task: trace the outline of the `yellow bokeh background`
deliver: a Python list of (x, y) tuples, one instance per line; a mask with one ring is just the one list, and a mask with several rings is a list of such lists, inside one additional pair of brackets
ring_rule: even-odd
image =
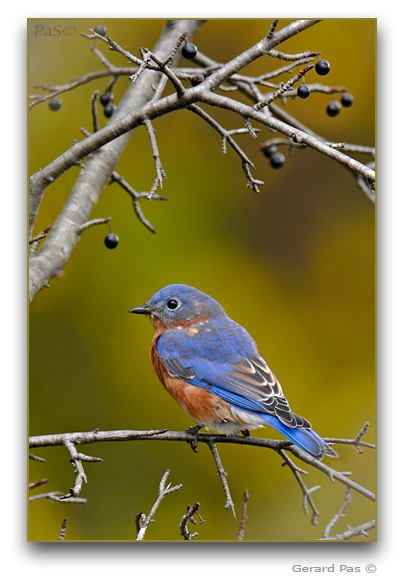
[[(158, 232), (154, 236), (136, 219), (129, 196), (116, 184), (106, 186), (91, 218), (112, 217), (111, 226), (121, 241), (113, 252), (104, 247), (107, 225), (90, 228), (84, 233), (63, 274), (35, 297), (30, 307), (29, 435), (103, 429), (185, 429), (193, 423), (162, 388), (147, 359), (153, 331), (149, 320), (127, 314), (130, 308), (145, 302), (158, 288), (176, 282), (191, 284), (212, 295), (256, 339), (260, 352), (279, 378), (293, 410), (309, 419), (318, 433), (325, 437), (354, 438), (366, 420), (371, 422), (366, 441), (376, 442), (375, 339), (375, 206), (358, 189), (351, 174), (340, 165), (309, 149), (294, 150), (282, 170), (274, 171), (260, 151), (260, 144), (273, 136), (263, 126), (256, 140), (245, 134), (235, 137), (254, 163), (253, 176), (265, 182), (258, 195), (247, 188), (240, 162), (230, 147), (224, 157), (219, 135), (197, 116), (185, 109), (153, 121), (164, 170), (167, 175), (162, 193), (170, 199), (142, 203), (142, 210)], [(322, 485), (313, 497), (321, 516), (315, 528), (303, 512), (300, 487), (288, 468), (281, 468), (281, 457), (272, 451), (245, 446), (222, 445), (218, 447), (236, 508), (237, 518), (224, 508), (225, 498), (209, 448), (201, 444), (197, 455), (182, 442), (138, 442), (87, 445), (79, 451), (103, 457), (103, 464), (84, 464), (89, 483), (82, 489), (87, 505), (70, 505), (39, 501), (29, 504), (29, 541), (57, 541), (63, 517), (67, 517), (66, 541), (133, 541), (136, 537), (135, 514), (151, 510), (163, 472), (170, 468), (169, 481), (184, 487), (164, 500), (146, 534), (145, 541), (182, 541), (178, 526), (188, 504), (198, 501), (205, 524), (190, 527), (199, 533), (196, 542), (236, 541), (244, 490), (248, 487), (250, 497), (245, 542), (309, 542), (318, 539), (345, 499), (345, 488), (312, 468), (304, 479), (308, 487)], [(315, 92), (306, 100), (287, 101), (286, 110), (329, 141), (375, 145), (375, 100), (376, 24), (374, 19), (329, 19), (277, 47), (287, 53), (321, 50), (321, 56), (331, 63), (331, 74), (321, 79), (312, 71), (305, 80), (346, 87), (354, 96), (354, 105), (332, 120), (324, 113), (330, 97)], [(104, 23), (111, 37), (137, 56), (139, 47), (153, 48), (165, 23), (161, 20), (108, 19), (29, 20), (29, 93), (40, 93), (33, 85), (48, 82), (60, 84), (102, 68), (78, 32)], [(79, 128), (92, 129), (90, 97), (97, 88), (103, 93), (109, 81), (105, 78), (61, 95), (63, 106), (56, 114), (44, 103), (32, 109), (28, 117), (30, 175), (84, 137)], [(265, 36), (271, 20), (209, 20), (193, 39), (199, 50), (218, 61), (227, 61)], [(146, 129), (139, 127), (116, 168), (137, 191), (149, 190), (156, 174)], [(48, 477), (51, 481), (37, 491), (69, 491), (75, 479), (65, 448), (36, 449), (46, 463), (30, 462), (30, 481)], [(352, 479), (375, 492), (375, 452), (367, 449), (359, 456), (352, 447), (338, 445), (339, 458), (323, 460), (340, 471), (352, 471)], [(80, 170), (72, 168), (47, 189), (37, 220), (34, 236), (54, 222)], [(374, 504), (356, 493), (336, 533), (374, 518)], [(234, 114), (209, 109), (210, 113), (229, 130), (243, 125)], [(251, 65), (246, 72), (257, 75), (280, 66), (280, 62), (266, 57)], [(130, 81), (122, 76), (113, 90), (118, 103)], [(98, 46), (116, 66), (127, 66), (123, 57)], [(252, 434), (263, 437), (280, 438), (268, 427)], [(373, 530), (368, 538), (358, 537), (355, 542), (375, 541)], [(55, 34), (68, 28), (72, 34)], [(106, 122), (100, 109), (100, 126)], [(279, 28), (290, 22), (282, 19)]]

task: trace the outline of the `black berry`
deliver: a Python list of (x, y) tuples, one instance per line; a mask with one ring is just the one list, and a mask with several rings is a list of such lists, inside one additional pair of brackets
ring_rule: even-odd
[(282, 168), (285, 162), (285, 158), (283, 154), (277, 152), (272, 155), (270, 163), (271, 165), (274, 169), (278, 169)]
[(303, 84), (304, 85), (300, 85), (297, 90), (297, 94), (300, 98), (305, 99), (310, 95), (310, 89), (307, 85)]
[(205, 78), (202, 74), (198, 74), (191, 78), (191, 85), (195, 87), (196, 86), (203, 82)]
[(104, 113), (105, 117), (110, 118), (114, 112), (116, 108), (116, 106), (112, 103), (110, 103), (106, 105), (104, 109)]
[(315, 68), (316, 72), (321, 76), (327, 75), (330, 71), (330, 65), (328, 61), (323, 60), (319, 60), (316, 65)]
[(341, 105), (347, 108), (352, 106), (354, 99), (352, 95), (347, 93), (344, 93), (341, 98)]
[(190, 43), (186, 43), (182, 49), (182, 56), (187, 59), (192, 59), (196, 56), (197, 52), (197, 48), (194, 44)]
[(105, 245), (108, 249), (112, 249), (116, 248), (119, 242), (119, 239), (117, 235), (112, 233), (111, 233), (105, 238), (104, 243)]
[(276, 145), (272, 144), (264, 148), (263, 151), (264, 155), (270, 159), (271, 159), (274, 154), (276, 153), (277, 149)]
[(61, 108), (62, 104), (62, 100), (56, 97), (52, 97), (49, 101), (49, 108), (53, 111), (57, 111)]
[(113, 95), (109, 92), (104, 92), (100, 97), (100, 101), (101, 103), (104, 107), (108, 104), (113, 100)]
[(326, 110), (328, 116), (332, 117), (336, 117), (339, 114), (341, 106), (338, 101), (332, 101), (328, 106)]
[(99, 25), (94, 28), (94, 32), (95, 32), (100, 35), (104, 37), (105, 37), (107, 32), (107, 28), (103, 25)]

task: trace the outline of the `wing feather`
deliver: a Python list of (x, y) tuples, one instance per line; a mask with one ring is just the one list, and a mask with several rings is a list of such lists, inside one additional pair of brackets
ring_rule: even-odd
[(278, 417), (281, 422), (291, 427), (301, 426), (307, 428), (311, 427), (308, 421), (292, 412), (278, 380), (265, 361), (259, 354), (255, 343), (246, 330), (229, 318), (216, 321), (214, 334), (211, 325), (200, 325), (192, 332), (177, 328), (170, 329), (161, 334), (157, 341), (157, 351), (169, 373), (186, 381), (193, 385), (210, 391), (230, 403), (242, 409), (266, 413)]

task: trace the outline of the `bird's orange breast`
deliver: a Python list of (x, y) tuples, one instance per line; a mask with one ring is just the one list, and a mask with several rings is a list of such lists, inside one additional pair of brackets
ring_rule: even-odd
[(217, 396), (202, 388), (190, 384), (178, 377), (171, 376), (166, 369), (157, 351), (157, 340), (159, 335), (156, 334), (152, 342), (150, 353), (150, 357), (152, 365), (158, 377), (166, 389), (186, 413), (198, 423), (205, 425), (210, 425), (217, 422), (230, 421), (234, 419), (229, 408), (228, 404)]

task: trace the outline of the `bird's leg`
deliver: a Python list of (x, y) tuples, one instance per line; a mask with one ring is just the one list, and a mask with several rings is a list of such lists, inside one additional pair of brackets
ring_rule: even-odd
[(240, 432), (240, 434), (244, 437), (249, 437), (250, 435), (250, 430), (248, 429), (242, 429)]
[(198, 438), (199, 430), (203, 428), (203, 425), (195, 425), (188, 428), (187, 428), (185, 432), (190, 434), (194, 436), (193, 440), (188, 442), (191, 446), (192, 450), (196, 453), (199, 451), (197, 450), (198, 444)]

